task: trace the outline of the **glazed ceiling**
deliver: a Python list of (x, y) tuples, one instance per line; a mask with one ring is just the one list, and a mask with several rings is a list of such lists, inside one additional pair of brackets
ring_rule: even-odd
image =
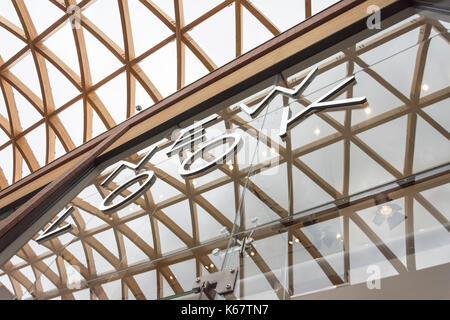
[[(342, 198), (371, 188), (418, 173), (447, 164), (450, 157), (450, 120), (448, 116), (449, 86), (449, 23), (415, 14), (372, 36), (352, 45), (316, 64), (320, 74), (300, 98), (287, 101), (278, 96), (265, 114), (253, 119), (239, 108), (228, 106), (218, 112), (219, 120), (206, 131), (213, 136), (229, 129), (242, 135), (247, 147), (237, 153), (234, 165), (224, 164), (208, 174), (191, 181), (178, 175), (179, 160), (165, 154), (173, 142), (169, 139), (157, 142), (159, 151), (145, 167), (157, 176), (156, 184), (131, 205), (109, 216), (97, 209), (114, 186), (104, 188), (101, 184), (117, 164), (106, 169), (69, 203), (75, 210), (67, 222), (74, 226), (72, 231), (41, 245), (35, 243), (38, 233), (0, 269), (0, 282), (19, 299), (157, 299), (190, 290), (195, 277), (218, 270), (224, 257), (213, 254), (213, 248), (226, 249), (223, 231), (232, 230), (236, 212), (244, 212), (243, 229), (252, 230), (255, 216), (260, 224), (270, 223), (293, 214), (300, 216), (310, 209)], [(273, 299), (367, 281), (367, 266), (378, 263), (382, 266), (382, 278), (450, 262), (448, 175), (440, 175), (432, 182), (403, 189), (389, 205), (406, 217), (393, 229), (386, 222), (378, 223), (374, 218), (381, 210), (370, 201), (342, 210), (338, 217), (305, 226), (294, 225), (282, 233), (276, 227), (268, 234), (254, 234), (255, 242), (238, 261), (246, 290), (239, 293), (242, 298), (262, 298), (255, 293), (264, 293), (264, 298)], [(285, 142), (275, 137), (264, 138), (269, 129), (279, 128), (280, 112), (286, 103), (292, 109), (305, 107), (351, 73), (356, 77), (357, 84), (346, 91), (347, 97), (367, 96), (369, 104), (365, 109), (315, 115), (293, 129), (291, 138)], [(296, 68), (284, 72), (287, 88), (295, 88), (310, 71)], [(69, 288), (71, 276), (78, 273), (84, 282), (81, 288)], [(253, 107), (270, 87), (243, 101)], [(125, 159), (137, 163), (152, 145)], [(253, 162), (240, 161), (252, 147), (258, 155)], [(119, 185), (135, 174), (131, 171), (117, 178)], [(333, 244), (327, 245), (323, 236), (331, 232)]]
[[(135, 114), (137, 105), (147, 108), (181, 88), (302, 21), (308, 16), (316, 13), (337, 2), (333, 0), (322, 1), (298, 0), (268, 1), (262, 0), (174, 0), (134, 0), (122, 1), (100, 0), (8, 0), (0, 2), (0, 84), (2, 93), (0, 100), (0, 189), (4, 188)], [(76, 6), (74, 10), (67, 10), (71, 6)]]

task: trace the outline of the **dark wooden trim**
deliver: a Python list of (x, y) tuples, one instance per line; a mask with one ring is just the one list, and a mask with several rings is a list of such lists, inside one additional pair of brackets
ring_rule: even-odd
[[(105, 132), (105, 133), (99, 136), (76, 148), (70, 152), (55, 160), (48, 164), (15, 183), (0, 191), (0, 199), (12, 193), (26, 185), (41, 177), (55, 169), (60, 167), (82, 155), (86, 153), (97, 145), (109, 136), (109, 132)], [(6, 208), (0, 208), (0, 213)]]
[(9, 211), (13, 211), (15, 210), (23, 204), (30, 199), (38, 192), (44, 188), (45, 186), (37, 189), (31, 192), (19, 199), (18, 199), (4, 207), (3, 206), (0, 210), (0, 222), (4, 219), (9, 215)]
[(47, 208), (57, 202), (59, 198), (63, 195), (65, 190), (68, 190), (92, 170), (95, 169), (97, 157), (113, 143), (120, 136), (130, 128), (124, 123), (110, 130), (108, 136), (89, 151), (80, 160), (72, 169), (67, 171), (57, 179), (50, 183), (23, 205), (6, 218), (0, 222), (0, 254), (20, 235), (24, 232), (44, 214)]

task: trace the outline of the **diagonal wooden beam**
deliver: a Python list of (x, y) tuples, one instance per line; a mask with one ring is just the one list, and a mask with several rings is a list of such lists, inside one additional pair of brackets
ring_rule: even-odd
[(408, 271), (404, 265), (397, 257), (382, 240), (378, 236), (364, 221), (357, 213), (350, 215), (350, 218), (364, 233), (376, 246), (388, 261), (389, 261), (399, 274), (403, 273)]
[[(122, 26), (122, 30), (125, 48), (125, 61), (128, 65), (130, 61), (135, 58), (135, 53), (131, 22), (128, 3), (128, 0), (122, 1), (118, 0), (118, 4), (119, 8)], [(127, 118), (131, 117), (135, 113), (136, 87), (136, 79), (132, 75), (129, 67), (127, 67), (126, 77), (127, 85)]]
[(242, 55), (243, 49), (243, 30), (242, 9), (241, 0), (236, 0), (235, 3), (235, 39), (236, 43), (235, 48), (235, 56), (237, 57), (241, 55)]
[(175, 32), (176, 36), (177, 65), (177, 88), (178, 90), (185, 86), (185, 73), (186, 69), (185, 60), (185, 46), (182, 40), (182, 29), (184, 26), (184, 16), (183, 5), (182, 0), (174, 0), (174, 1), (176, 28)]

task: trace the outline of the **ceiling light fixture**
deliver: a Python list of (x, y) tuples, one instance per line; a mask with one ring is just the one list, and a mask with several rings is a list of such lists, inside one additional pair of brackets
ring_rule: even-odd
[(381, 206), (381, 207), (379, 211), (380, 213), (381, 214), (386, 217), (391, 216), (393, 211), (392, 207), (391, 207), (388, 205), (385, 205)]
[(404, 214), (401, 213), (402, 207), (394, 203), (389, 203), (391, 204), (386, 204), (379, 206), (375, 215), (373, 221), (377, 226), (381, 226), (386, 219), (390, 229), (391, 230), (398, 226), (405, 218)]

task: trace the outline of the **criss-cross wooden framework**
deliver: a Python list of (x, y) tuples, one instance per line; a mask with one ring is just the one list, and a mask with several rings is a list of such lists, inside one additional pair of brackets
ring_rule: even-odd
[[(201, 245), (199, 236), (198, 207), (202, 209), (228, 230), (232, 230), (233, 222), (203, 195), (209, 191), (231, 183), (234, 191), (235, 211), (239, 209), (243, 187), (254, 195), (282, 219), (294, 215), (294, 196), (299, 191), (294, 188), (292, 171), (298, 169), (335, 200), (349, 195), (351, 166), (350, 159), (350, 144), (354, 144), (396, 179), (400, 179), (413, 173), (413, 166), (417, 121), (419, 117), (425, 121), (440, 135), (450, 141), (450, 134), (439, 122), (428, 114), (424, 108), (449, 98), (450, 90), (448, 86), (429, 94), (420, 94), (433, 28), (438, 34), (433, 37), (439, 37), (449, 46), (450, 35), (439, 21), (419, 16), (357, 47), (353, 46), (343, 50), (338, 57), (319, 66), (319, 74), (342, 65), (346, 66), (348, 75), (352, 74), (357, 66), (386, 90), (400, 100), (402, 104), (360, 123), (351, 125), (352, 111), (345, 111), (345, 120), (342, 124), (326, 113), (317, 115), (337, 132), (294, 149), (288, 137), (285, 148), (244, 120), (240, 108), (226, 108), (218, 112), (220, 121), (228, 129), (239, 128), (258, 139), (268, 147), (277, 150), (275, 160), (257, 163), (252, 167), (241, 168), (235, 158), (233, 167), (224, 164), (216, 168), (225, 175), (197, 187), (192, 180), (179, 181), (172, 174), (149, 162), (145, 168), (154, 171), (157, 177), (178, 191), (177, 195), (159, 202), (149, 191), (135, 202), (137, 206), (135, 210), (123, 216), (116, 213), (109, 218), (89, 202), (77, 197), (69, 204), (75, 207), (72, 217), (76, 225), (71, 232), (81, 243), (87, 264), (80, 262), (57, 238), (44, 244), (48, 251), (38, 256), (28, 243), (16, 255), (25, 261), (14, 265), (10, 261), (2, 266), (1, 276), (7, 276), (17, 297), (21, 298), (25, 293), (23, 287), (35, 298), (53, 298), (74, 299), (73, 290), (67, 288), (67, 272), (64, 261), (79, 268), (81, 274), (88, 282), (82, 286), (90, 289), (91, 299), (108, 299), (108, 293), (101, 285), (116, 280), (121, 280), (122, 298), (127, 299), (130, 291), (137, 300), (147, 298), (134, 275), (156, 269), (157, 279), (154, 296), (160, 298), (167, 294), (163, 290), (163, 278), (176, 294), (189, 290), (181, 286), (171, 268), (172, 264), (195, 258), (196, 267), (195, 276), (200, 276), (208, 265), (207, 273), (218, 271), (209, 255), (214, 248), (226, 249), (226, 240), (218, 240), (213, 244)], [(419, 186), (417, 190), (398, 192), (397, 197), (404, 199), (406, 256), (406, 266), (400, 259), (361, 217), (356, 211), (373, 206), (373, 200), (339, 211), (327, 219), (338, 216), (343, 216), (344, 277), (339, 275), (308, 236), (298, 225), (287, 229), (286, 242), (297, 240), (316, 262), (331, 284), (336, 286), (350, 282), (350, 246), (349, 225), (351, 221), (375, 244), (384, 257), (398, 273), (415, 270), (414, 225), (413, 201), (417, 201), (450, 233), (449, 219), (422, 193)], [(410, 95), (406, 96), (369, 66), (360, 56), (413, 30), (418, 30), (419, 37), (415, 46), (416, 55)], [(403, 170), (399, 170), (356, 135), (404, 116), (408, 117)], [(299, 158), (340, 141), (344, 142), (343, 180), (342, 193)], [(293, 250), (288, 247), (288, 284), (282, 283), (257, 249), (252, 246), (247, 249), (249, 257), (240, 259), (241, 279), (245, 278), (244, 259), (251, 259), (279, 298), (288, 298), (294, 294), (293, 276)], [(288, 191), (288, 205), (287, 209), (267, 194), (257, 182), (247, 178), (250, 170), (252, 175), (286, 163)], [(167, 208), (185, 200), (189, 202), (189, 214), (185, 217), (191, 220), (192, 236), (175, 223), (165, 212)], [(186, 248), (168, 257), (162, 254), (159, 226), (161, 223), (183, 242)], [(131, 240), (153, 263), (129, 264), (123, 238)], [(153, 243), (152, 247), (125, 223), (148, 216), (148, 226), (151, 230)], [(113, 230), (118, 250), (117, 257), (93, 236), (108, 230)], [(98, 276), (93, 252), (99, 254), (114, 267), (113, 271)], [(103, 198), (117, 186), (113, 183), (106, 188), (100, 185), (109, 172), (96, 178), (92, 185), (97, 189)], [(87, 222), (81, 215), (80, 209), (102, 220), (104, 224), (92, 229), (86, 229)], [(306, 72), (288, 81), (282, 79), (280, 84), (293, 88), (306, 77)], [(57, 287), (52, 291), (44, 292), (41, 281), (43, 274)], [(448, 172), (428, 187), (435, 187), (449, 183)], [(54, 257), (58, 273), (47, 267), (43, 260), (50, 257)], [(20, 269), (31, 265), (36, 281), (25, 276)], [(255, 241), (273, 236), (274, 230), (254, 234)], [(184, 27), (181, 21), (173, 27), (179, 31), (175, 34), (177, 41), (182, 42), (180, 31)], [(251, 106), (257, 104), (264, 96), (265, 92), (247, 103)], [(306, 107), (311, 103), (306, 97), (300, 97), (297, 101)], [(174, 141), (168, 140), (157, 146), (162, 150)], [(126, 160), (137, 163), (141, 156), (133, 155)], [(126, 56), (133, 56), (132, 44), (128, 44)], [(2, 88), (9, 88), (10, 80), (4, 80)], [(353, 88), (348, 88), (347, 97), (353, 97)], [(178, 83), (182, 84), (184, 76), (178, 73)], [(176, 7), (181, 15), (182, 7), (179, 2)], [(241, 281), (241, 296), (245, 291), (245, 287)], [(238, 231), (242, 231), (249, 227), (243, 224)], [(87, 96), (87, 108), (92, 107)], [(181, 45), (176, 52), (182, 55)], [(17, 9), (23, 8), (17, 0)], [(124, 197), (131, 192), (125, 190)], [(121, 11), (126, 12), (126, 8), (121, 7)], [(290, 103), (285, 99), (284, 104)]]
[[(32, 173), (41, 167), (25, 136), (44, 123), (46, 134), (42, 144), (46, 146), (45, 164), (52, 162), (55, 157), (55, 144), (57, 138), (67, 153), (75, 148), (75, 143), (59, 118), (60, 113), (81, 100), (83, 105), (83, 143), (92, 138), (94, 112), (98, 115), (106, 129), (112, 128), (117, 123), (96, 92), (100, 87), (124, 73), (126, 74), (126, 113), (127, 119), (136, 113), (136, 80), (154, 102), (165, 98), (151, 80), (154, 75), (146, 73), (138, 64), (173, 41), (176, 42), (176, 62), (177, 68), (176, 79), (177, 89), (184, 88), (187, 69), (185, 61), (186, 50), (190, 50), (210, 72), (219, 67), (198, 44), (189, 32), (228, 6), (235, 6), (235, 46), (236, 57), (243, 53), (242, 11), (245, 7), (262, 25), (275, 36), (281, 32), (254, 4), (246, 0), (226, 0), (204, 13), (188, 24), (184, 23), (183, 0), (174, 0), (174, 20), (151, 0), (138, 0), (171, 31), (171, 35), (136, 57), (132, 29), (134, 24), (130, 17), (128, 0), (117, 0), (120, 16), (124, 47), (123, 49), (82, 13), (94, 0), (85, 0), (78, 3), (74, 0), (49, 0), (55, 7), (60, 9), (64, 15), (38, 35), (25, 0), (11, 0), (21, 23), (17, 25), (0, 15), (0, 27), (7, 30), (24, 43), (24, 47), (6, 61), (0, 60), (0, 84), (8, 113), (7, 117), (0, 116), (0, 128), (10, 139), (0, 146), (0, 151), (12, 145), (13, 155), (12, 183), (19, 181), (23, 176), (23, 162)], [(73, 38), (77, 52), (79, 70), (74, 70), (70, 67), (44, 44), (44, 41), (71, 19), (73, 12), (66, 8), (77, 5), (81, 13), (80, 19), (81, 28), (72, 28)], [(95, 84), (92, 79), (92, 64), (89, 60), (85, 37), (86, 33), (90, 33), (117, 58), (122, 66)], [(55, 106), (54, 95), (50, 84), (47, 63), (51, 64), (68, 79), (79, 92), (75, 97), (59, 106)], [(26, 55), (32, 55), (38, 77), (42, 99), (9, 70)], [(40, 113), (41, 119), (26, 129), (22, 128), (13, 89), (22, 95)], [(0, 168), (0, 190), (11, 184), (6, 178), (4, 168)], [(310, 1), (304, 0), (306, 18), (312, 15)]]

